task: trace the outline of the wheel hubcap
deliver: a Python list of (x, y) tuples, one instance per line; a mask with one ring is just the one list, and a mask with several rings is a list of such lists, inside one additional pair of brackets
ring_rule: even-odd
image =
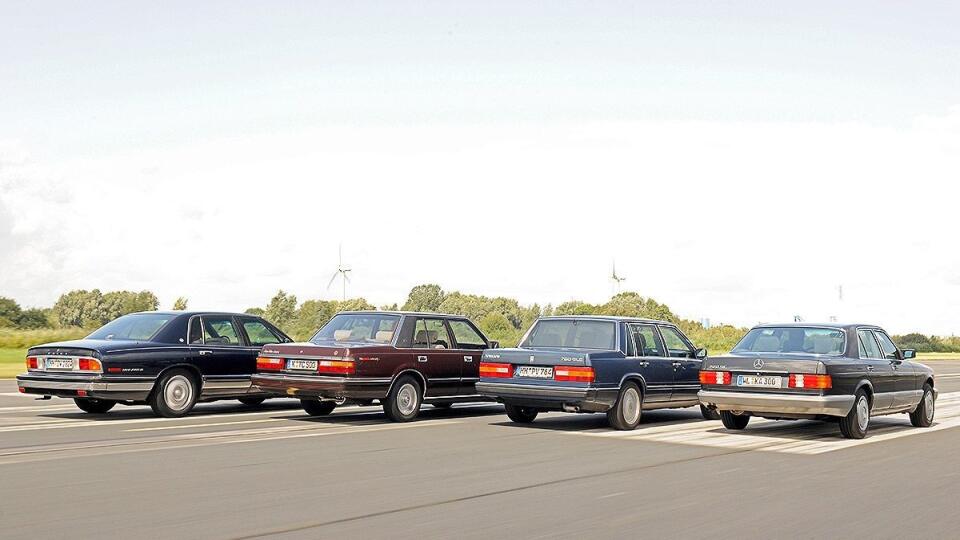
[(927, 421), (932, 421), (934, 416), (934, 411), (935, 403), (933, 397), (932, 392), (927, 392), (924, 397), (926, 417)]
[(397, 396), (397, 406), (400, 412), (405, 416), (413, 413), (418, 407), (418, 397), (416, 388), (410, 383), (406, 383), (399, 389)]
[(624, 393), (622, 400), (622, 409), (624, 420), (629, 424), (634, 424), (638, 422), (640, 415), (640, 397), (638, 392), (633, 388), (628, 388)]
[(164, 399), (168, 407), (176, 411), (184, 410), (191, 403), (193, 392), (193, 388), (191, 382), (185, 377), (181, 375), (176, 375), (170, 379), (164, 389)]
[(858, 426), (861, 431), (866, 431), (869, 420), (869, 406), (865, 397), (861, 397), (857, 404), (857, 418)]

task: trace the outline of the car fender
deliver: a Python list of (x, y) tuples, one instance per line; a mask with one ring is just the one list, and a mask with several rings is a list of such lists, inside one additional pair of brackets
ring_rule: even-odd
[(640, 386), (641, 392), (645, 395), (647, 391), (645, 378), (639, 373), (634, 372), (625, 374), (621, 379), (619, 383), (618, 388), (622, 389), (625, 383), (629, 381), (637, 382)]

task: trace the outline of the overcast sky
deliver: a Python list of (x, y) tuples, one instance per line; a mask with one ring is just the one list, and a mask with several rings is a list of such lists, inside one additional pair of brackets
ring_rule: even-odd
[(339, 287), (327, 288), (341, 242), (354, 279), (347, 292), (380, 305), (403, 301), (411, 286), (430, 281), (452, 290), (554, 304), (575, 298), (600, 303), (612, 294), (611, 263), (627, 278), (622, 287), (666, 303), (683, 317), (746, 325), (762, 321), (839, 319), (880, 323), (895, 332), (960, 333), (960, 31), (960, 5), (954, 2), (654, 3), (632, 2), (143, 2), (54, 3), (4, 1), (0, 7), (0, 292), (28, 306), (46, 306), (74, 288), (153, 290), (165, 308), (183, 294), (193, 307), (238, 310), (265, 304), (280, 287), (303, 299), (340, 297)]

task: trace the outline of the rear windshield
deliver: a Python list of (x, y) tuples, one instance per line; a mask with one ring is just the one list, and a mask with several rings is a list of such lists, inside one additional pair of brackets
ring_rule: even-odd
[(843, 354), (845, 349), (845, 337), (843, 331), (836, 329), (801, 327), (766, 327), (752, 329), (743, 337), (733, 350), (733, 352), (780, 353), (792, 353), (838, 355)]
[(532, 328), (527, 338), (521, 346), (526, 347), (571, 348), (603, 350), (617, 350), (616, 341), (616, 323), (612, 321), (570, 320), (540, 320)]
[(149, 341), (171, 320), (178, 315), (172, 314), (146, 313), (124, 315), (105, 325), (88, 336), (87, 339)]
[(392, 342), (400, 319), (397, 315), (378, 314), (374, 311), (367, 314), (339, 314), (335, 316), (315, 334), (311, 341), (317, 343), (327, 341), (362, 343), (376, 343), (387, 344)]

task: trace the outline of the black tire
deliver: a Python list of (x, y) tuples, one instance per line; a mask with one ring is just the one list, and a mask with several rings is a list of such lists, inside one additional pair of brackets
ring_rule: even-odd
[(710, 408), (702, 404), (701, 403), (700, 408), (702, 417), (706, 420), (721, 420), (720, 412), (718, 410)]
[(720, 419), (726, 429), (733, 430), (741, 430), (745, 429), (749, 422), (750, 418), (748, 415), (736, 415), (729, 411), (720, 411)]
[(870, 417), (870, 402), (865, 390), (858, 390), (855, 396), (854, 404), (849, 413), (840, 419), (840, 431), (844, 438), (853, 439), (862, 439), (866, 437), (868, 429)]
[(336, 402), (331, 401), (305, 400), (301, 400), (301, 405), (305, 412), (311, 416), (328, 416), (336, 407)]
[(238, 401), (244, 405), (249, 406), (257, 406), (263, 403), (267, 399), (264, 397), (247, 397), (245, 398), (239, 398)]
[(933, 423), (935, 411), (935, 401), (932, 388), (928, 383), (923, 386), (923, 395), (919, 404), (915, 411), (909, 414), (911, 424), (916, 427), (930, 427)]
[(642, 417), (643, 393), (635, 383), (627, 382), (621, 389), (617, 400), (613, 407), (607, 411), (607, 421), (611, 428), (618, 430), (633, 430), (639, 425)]
[(387, 397), (383, 402), (383, 409), (389, 420), (396, 422), (406, 422), (414, 420), (418, 414), (422, 403), (423, 391), (418, 380), (410, 375), (403, 375), (395, 381)]
[(75, 398), (74, 401), (78, 408), (85, 412), (95, 414), (102, 414), (107, 412), (113, 408), (117, 403), (114, 401), (104, 400), (89, 398)]
[(513, 405), (505, 404), (506, 413), (509, 419), (517, 423), (528, 424), (533, 422), (537, 417), (539, 412), (537, 409)]
[(148, 399), (148, 403), (155, 414), (160, 417), (173, 418), (183, 417), (189, 413), (197, 402), (199, 391), (197, 382), (194, 375), (188, 371), (181, 369), (174, 369), (164, 373), (157, 382)]

